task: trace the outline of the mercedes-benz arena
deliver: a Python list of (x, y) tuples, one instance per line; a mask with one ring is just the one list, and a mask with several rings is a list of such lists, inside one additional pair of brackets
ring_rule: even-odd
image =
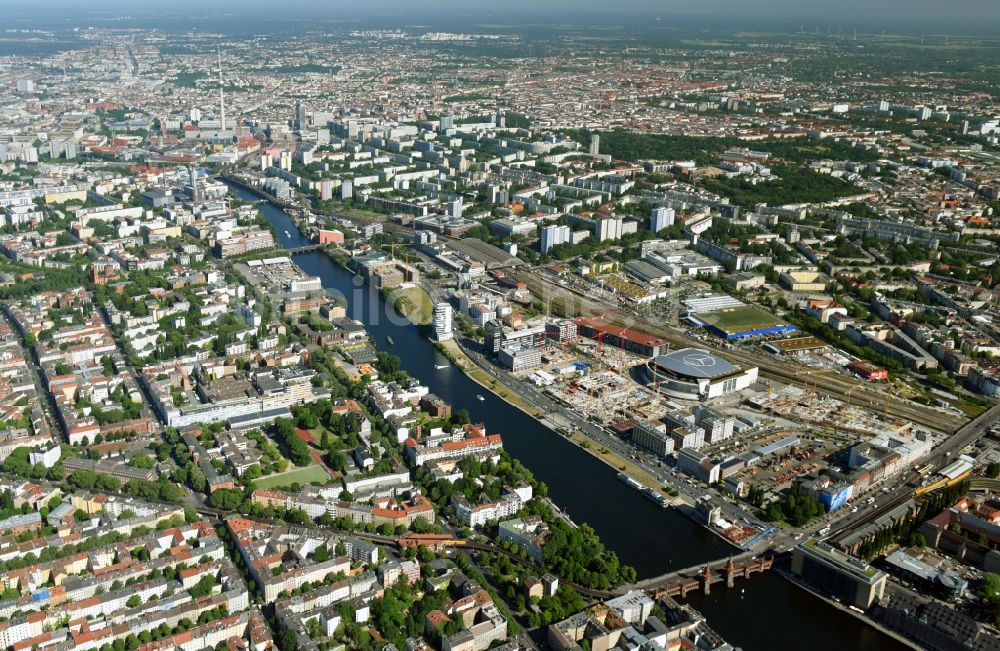
[(758, 380), (758, 367), (743, 369), (707, 350), (695, 348), (686, 348), (652, 358), (645, 366), (644, 374), (647, 382), (657, 390), (671, 397), (689, 400), (703, 400), (725, 396), (748, 388)]

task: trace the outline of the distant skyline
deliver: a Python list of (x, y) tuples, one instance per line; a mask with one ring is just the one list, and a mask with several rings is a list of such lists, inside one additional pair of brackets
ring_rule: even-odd
[(502, 2), (467, 0), (285, 0), (279, 5), (270, 0), (147, 0), (139, 4), (131, 0), (0, 0), (0, 10), (14, 13), (21, 20), (55, 20), (114, 14), (144, 20), (159, 15), (175, 20), (197, 21), (200, 17), (218, 18), (223, 14), (236, 14), (242, 18), (268, 18), (278, 21), (301, 19), (311, 15), (328, 19), (419, 22), (439, 26), (452, 20), (458, 25), (489, 18), (515, 23), (597, 20), (628, 23), (653, 17), (664, 19), (712, 19), (718, 28), (731, 28), (740, 23), (760, 23), (771, 21), (784, 28), (798, 21), (814, 23), (808, 27), (847, 26), (911, 29), (920, 25), (928, 29), (965, 28), (981, 33), (1000, 26), (999, 0), (955, 0), (945, 3), (938, 0), (840, 0), (834, 3), (806, 0), (623, 0), (613, 3), (602, 0), (506, 0)]

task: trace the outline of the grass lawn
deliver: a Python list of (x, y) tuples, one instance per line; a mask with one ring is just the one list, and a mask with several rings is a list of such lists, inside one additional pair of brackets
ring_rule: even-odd
[(413, 323), (419, 325), (429, 324), (432, 318), (433, 308), (430, 298), (422, 288), (414, 286), (403, 289), (397, 289), (390, 292), (390, 299), (400, 313), (405, 316)]
[(298, 483), (302, 485), (307, 485), (314, 481), (320, 482), (324, 484), (329, 483), (331, 479), (329, 475), (321, 466), (313, 464), (308, 466), (287, 471), (283, 473), (271, 475), (254, 481), (256, 488), (276, 488), (287, 487), (294, 483)]
[(484, 370), (479, 367), (472, 361), (467, 358), (464, 352), (453, 339), (442, 342), (452, 355), (453, 359), (457, 360), (456, 365), (471, 379), (522, 410), (537, 417), (542, 417), (545, 413), (524, 400), (517, 394), (509, 390), (503, 385), (498, 382)]
[(698, 319), (727, 332), (739, 332), (760, 329), (782, 324), (781, 320), (758, 307), (747, 306), (724, 309), (715, 312), (695, 313)]
[(635, 480), (647, 487), (659, 488), (662, 484), (647, 470), (633, 461), (605, 447), (595, 444), (590, 438), (578, 431), (573, 430), (568, 438), (595, 456), (600, 458), (620, 471), (624, 471)]

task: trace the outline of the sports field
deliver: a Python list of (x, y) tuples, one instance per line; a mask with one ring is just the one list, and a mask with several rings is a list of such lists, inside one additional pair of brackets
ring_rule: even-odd
[(729, 308), (713, 312), (695, 314), (697, 319), (718, 330), (728, 333), (734, 333), (757, 330), (762, 330), (778, 326), (785, 325), (780, 319), (757, 307), (748, 305), (739, 307)]
[(320, 482), (326, 485), (330, 480), (330, 475), (319, 465), (312, 464), (301, 468), (297, 468), (278, 474), (271, 475), (254, 481), (256, 488), (276, 488), (287, 487), (294, 483), (298, 483), (301, 485), (307, 485), (314, 481)]

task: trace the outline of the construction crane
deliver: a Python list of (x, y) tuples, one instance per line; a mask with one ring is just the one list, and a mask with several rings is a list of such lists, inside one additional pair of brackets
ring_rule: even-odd
[[(598, 329), (598, 333), (595, 338), (598, 342), (596, 352), (599, 356), (602, 347), (604, 335), (606, 334), (605, 331)], [(617, 310), (609, 310), (594, 318), (595, 321), (603, 321), (606, 316)]]
[[(619, 335), (620, 345), (620, 350), (621, 358), (620, 364), (623, 365), (626, 363), (626, 356), (624, 347), (625, 339), (625, 333), (629, 330), (629, 326), (625, 326)], [(615, 369), (617, 374), (622, 375), (622, 370), (620, 365)]]
[(889, 413), (889, 404), (892, 396), (892, 392), (893, 386), (890, 380), (887, 386), (887, 389), (884, 402), (883, 403), (883, 417), (886, 422), (890, 422)]
[(838, 412), (841, 416), (845, 413), (846, 409), (850, 407), (850, 401), (852, 396), (854, 392), (859, 387), (856, 385), (852, 385), (849, 389), (847, 393), (845, 398), (841, 402), (841, 406)]

